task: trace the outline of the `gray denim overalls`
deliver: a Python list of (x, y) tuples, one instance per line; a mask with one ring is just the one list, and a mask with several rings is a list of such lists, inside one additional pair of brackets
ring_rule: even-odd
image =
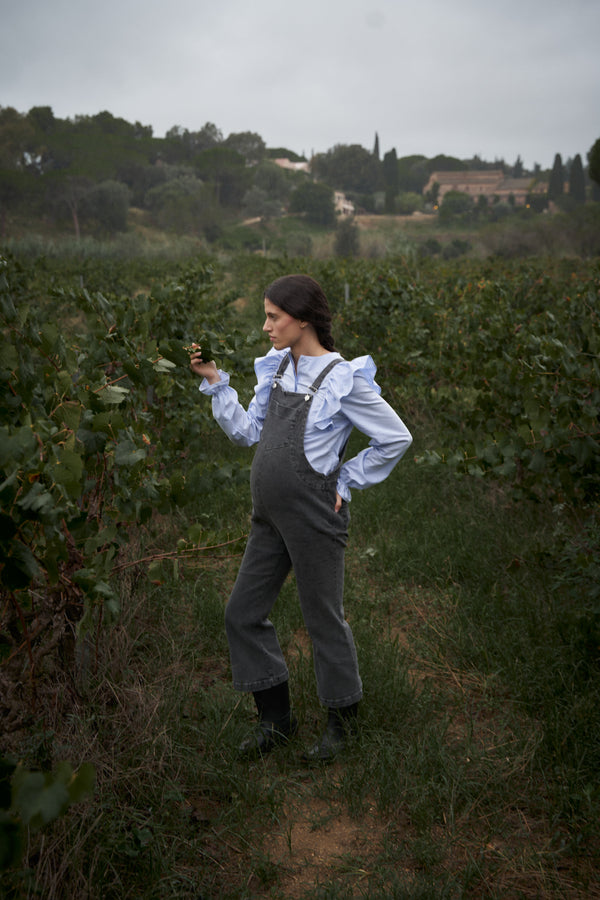
[(294, 570), (303, 618), (311, 639), (319, 700), (330, 708), (349, 706), (361, 699), (362, 689), (353, 637), (343, 610), (344, 555), (350, 513), (345, 502), (339, 512), (335, 512), (337, 480), (341, 463), (329, 476), (318, 473), (307, 461), (304, 450), (304, 435), (308, 412), (314, 396), (331, 369), (342, 360), (336, 359), (327, 364), (306, 393), (287, 392), (281, 386), (281, 379), (290, 359), (286, 354), (274, 378), (267, 412), (251, 471), (251, 485), (253, 504), (251, 529), (240, 570), (225, 612), (225, 622), (230, 651), (234, 687), (241, 691), (260, 691), (288, 681), (288, 670), (272, 623), (268, 618), (290, 568)]

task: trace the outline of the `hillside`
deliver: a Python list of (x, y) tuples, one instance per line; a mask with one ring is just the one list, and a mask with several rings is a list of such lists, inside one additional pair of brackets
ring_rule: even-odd
[[(547, 211), (570, 213), (589, 206), (597, 192), (578, 156), (563, 165), (558, 156), (552, 172), (526, 172), (518, 159), (512, 166), (501, 161), (461, 160), (446, 156), (397, 158), (393, 148), (380, 157), (359, 145), (339, 145), (306, 161), (287, 148), (267, 148), (260, 135), (250, 132), (223, 134), (210, 122), (196, 132), (174, 127), (162, 138), (155, 138), (150, 128), (103, 113), (68, 120), (55, 117), (50, 107), (37, 107), (25, 114), (0, 106), (0, 241), (20, 240), (32, 236), (105, 240), (132, 234), (148, 238), (164, 231), (168, 244), (172, 236), (201, 244), (212, 250), (266, 250), (268, 246), (291, 255), (320, 255), (332, 240), (321, 237), (355, 215), (364, 242), (362, 251), (349, 233), (344, 252), (383, 255), (385, 244), (403, 242), (403, 232), (424, 234), (433, 214), (443, 226), (458, 226), (466, 232), (450, 250), (432, 226), (429, 238), (441, 244), (441, 252), (460, 254), (476, 244), (470, 233), (489, 226), (538, 218)], [(290, 215), (311, 227), (289, 226)], [(239, 229), (240, 223), (258, 219), (260, 224)], [(424, 252), (440, 252), (432, 242)], [(369, 217), (382, 217), (375, 225)], [(379, 234), (373, 247), (372, 232)]]

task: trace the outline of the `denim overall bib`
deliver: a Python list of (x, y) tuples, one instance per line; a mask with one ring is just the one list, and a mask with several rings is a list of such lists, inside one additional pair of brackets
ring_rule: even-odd
[(362, 690), (354, 641), (343, 610), (344, 561), (349, 515), (345, 501), (339, 513), (335, 511), (336, 489), (341, 461), (330, 475), (319, 474), (309, 463), (304, 452), (304, 435), (308, 412), (314, 396), (331, 369), (342, 360), (336, 359), (327, 364), (306, 393), (288, 392), (281, 387), (281, 379), (290, 359), (286, 354), (274, 378), (267, 412), (251, 471), (251, 485), (253, 505), (251, 529), (240, 570), (225, 612), (226, 629), (230, 651), (234, 688), (243, 691), (260, 691), (288, 680), (288, 669), (269, 615), (290, 569), (294, 571), (303, 618), (311, 639), (318, 695), (323, 704), (332, 708), (347, 706), (361, 700)]

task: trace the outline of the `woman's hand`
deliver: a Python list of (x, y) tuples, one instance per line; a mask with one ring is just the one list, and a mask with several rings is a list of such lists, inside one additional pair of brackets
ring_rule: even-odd
[(200, 347), (192, 353), (190, 360), (190, 368), (192, 372), (201, 378), (205, 378), (211, 384), (221, 381), (215, 361), (203, 361)]
[(343, 500), (339, 493), (336, 490), (336, 498), (335, 511), (337, 514), (340, 510), (342, 506)]

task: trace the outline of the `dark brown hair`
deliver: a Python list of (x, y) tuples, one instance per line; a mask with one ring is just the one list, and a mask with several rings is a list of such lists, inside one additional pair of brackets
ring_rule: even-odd
[(334, 351), (335, 349), (331, 328), (332, 317), (326, 297), (320, 284), (308, 275), (298, 274), (294, 274), (278, 278), (269, 285), (264, 294), (267, 299), (288, 314), (297, 319), (311, 324), (315, 330), (320, 343), (327, 351)]

